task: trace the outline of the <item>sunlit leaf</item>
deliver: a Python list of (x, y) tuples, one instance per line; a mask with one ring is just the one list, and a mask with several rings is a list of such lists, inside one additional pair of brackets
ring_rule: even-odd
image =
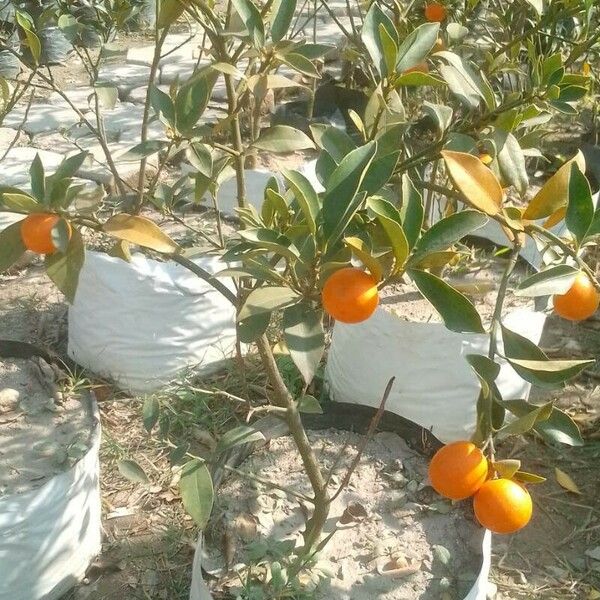
[(103, 230), (112, 236), (162, 253), (169, 254), (175, 253), (180, 250), (179, 246), (168, 236), (152, 221), (144, 217), (126, 214), (117, 214), (109, 219), (103, 226)]

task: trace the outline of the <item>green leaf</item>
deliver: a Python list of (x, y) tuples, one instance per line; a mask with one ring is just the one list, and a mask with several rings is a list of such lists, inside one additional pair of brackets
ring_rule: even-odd
[(7, 186), (0, 186), (0, 208), (10, 212), (25, 214), (35, 212), (39, 212), (41, 208), (39, 203), (34, 198), (18, 189)]
[(290, 27), (296, 8), (297, 0), (275, 0), (272, 7), (271, 16), (271, 36), (273, 41), (277, 43), (285, 37)]
[(253, 427), (242, 425), (226, 432), (219, 440), (215, 450), (215, 454), (219, 455), (240, 445), (266, 441), (264, 434), (260, 431)]
[(569, 196), (565, 221), (569, 230), (575, 237), (580, 245), (586, 237), (594, 218), (594, 212), (595, 208), (592, 198), (592, 194), (589, 182), (575, 161), (571, 168), (571, 172), (569, 180)]
[(553, 295), (557, 294), (561, 295), (566, 293), (572, 287), (579, 270), (567, 264), (563, 264), (548, 268), (533, 275), (527, 278), (520, 283), (515, 291), (515, 295), (531, 297)]
[(401, 213), (404, 231), (408, 244), (410, 250), (414, 247), (421, 234), (424, 218), (424, 212), (422, 196), (413, 183), (407, 174), (402, 174), (402, 206)]
[(50, 179), (54, 182), (74, 177), (82, 166), (89, 154), (86, 152), (80, 152), (62, 161), (57, 169)]
[(555, 387), (576, 376), (585, 368), (594, 364), (595, 360), (526, 360), (507, 358), (508, 361), (518, 374), (527, 381), (541, 387), (550, 388)]
[[(531, 430), (540, 421), (546, 420), (550, 415), (553, 409), (552, 403), (551, 402), (542, 406), (536, 407), (532, 407), (531, 411), (525, 415), (509, 423), (498, 430), (497, 435), (500, 440), (511, 435), (521, 435)], [(510, 409), (507, 404), (506, 408)]]
[(462, 294), (441, 279), (427, 272), (416, 270), (412, 270), (408, 273), (421, 293), (433, 306), (441, 316), (447, 328), (452, 331), (461, 332), (485, 333), (480, 316), (471, 302)]
[(64, 218), (60, 218), (51, 230), (51, 236), (54, 246), (62, 253), (66, 253), (69, 245), (71, 231), (71, 227)]
[(160, 0), (158, 17), (157, 22), (158, 29), (162, 29), (173, 24), (183, 13), (186, 5), (180, 0)]
[(146, 431), (150, 433), (158, 421), (160, 413), (160, 404), (158, 400), (155, 396), (149, 396), (144, 401), (142, 409), (143, 424)]
[(300, 298), (296, 292), (286, 287), (269, 286), (255, 289), (250, 293), (238, 315), (238, 321), (243, 321), (249, 317), (263, 313), (270, 313), (277, 310), (280, 310), (298, 302)]
[(388, 71), (385, 58), (385, 52), (381, 35), (381, 28), (384, 28), (388, 36), (394, 43), (397, 47), (398, 41), (396, 30), (393, 23), (390, 19), (379, 7), (378, 3), (372, 3), (370, 8), (365, 18), (361, 31), (361, 38), (380, 76), (385, 77), (394, 71)]
[(21, 222), (19, 221), (0, 231), (0, 273), (8, 269), (22, 257), (26, 250), (23, 244), (21, 234)]
[(271, 317), (271, 312), (265, 312), (247, 316), (237, 324), (237, 334), (240, 342), (249, 344), (254, 342), (267, 331)]
[(424, 86), (439, 87), (447, 85), (445, 81), (428, 73), (414, 71), (402, 74), (395, 82), (395, 87), (403, 86), (408, 87), (417, 87)]
[[(548, 442), (553, 443), (561, 443), (572, 446), (582, 446), (584, 443), (578, 428), (574, 421), (565, 413), (553, 406), (553, 410), (548, 418), (535, 424), (534, 430)], [(513, 414), (519, 417), (523, 417), (537, 407), (524, 400), (510, 400), (503, 403)]]
[(175, 108), (173, 101), (170, 96), (161, 90), (156, 85), (151, 85), (149, 91), (149, 96), (151, 105), (154, 110), (170, 127), (174, 129), (176, 125)]
[(250, 36), (251, 41), (255, 48), (260, 50), (264, 47), (265, 39), (264, 25), (260, 12), (254, 3), (250, 0), (233, 0), (233, 5), (243, 21)]
[(277, 253), (292, 261), (296, 260), (299, 256), (298, 250), (292, 243), (290, 239), (274, 230), (263, 228), (257, 229), (249, 229), (238, 232), (241, 238), (258, 246)]
[(397, 38), (395, 35), (390, 34), (383, 23), (379, 23), (379, 33), (381, 46), (383, 51), (385, 68), (386, 75), (394, 73), (398, 55)]
[(303, 132), (295, 128), (283, 125), (276, 125), (262, 131), (258, 140), (252, 145), (259, 149), (272, 152), (282, 152), (284, 153), (307, 149), (316, 149), (313, 141)]
[(336, 49), (335, 45), (307, 43), (299, 47), (295, 47), (294, 52), (303, 56), (310, 60), (313, 60), (322, 58)]
[(83, 240), (79, 231), (77, 228), (73, 228), (68, 246), (65, 253), (57, 252), (46, 257), (45, 262), (46, 271), (48, 276), (65, 296), (69, 303), (73, 303), (75, 297), (79, 279), (79, 275), (85, 259), (85, 248)]
[(449, 51), (442, 51), (435, 54), (446, 60), (448, 64), (443, 64), (439, 66), (439, 71), (446, 82), (451, 92), (467, 107), (471, 109), (475, 109), (479, 107), (482, 99), (485, 99), (481, 84), (481, 80), (466, 60)]
[(284, 54), (278, 54), (278, 58), (283, 62), (296, 71), (310, 78), (320, 78), (320, 75), (315, 65), (311, 61), (300, 54), (293, 52), (289, 52)]
[(284, 310), (283, 317), (283, 331), (286, 344), (291, 357), (307, 385), (311, 383), (318, 369), (325, 350), (325, 340), (322, 311), (315, 309), (305, 302), (301, 302)]
[(485, 415), (479, 415), (479, 406), (478, 409), (478, 417), (484, 427), (489, 426), (496, 429), (503, 425), (505, 417), (505, 409), (501, 403), (502, 397), (496, 383), (500, 370), (500, 366), (490, 358), (486, 356), (475, 354), (469, 354), (466, 358), (480, 381), (482, 396), (480, 396), (481, 406), (481, 410), (487, 411)]
[(31, 181), (31, 186), (33, 195), (38, 201), (43, 203), (45, 200), (45, 174), (43, 165), (39, 153), (37, 153), (31, 165), (29, 170)]
[(118, 239), (124, 240), (165, 254), (171, 254), (179, 252), (179, 246), (168, 236), (152, 221), (144, 217), (130, 215), (123, 213), (112, 216), (103, 226), (103, 230), (110, 235)]
[(149, 482), (148, 478), (141, 466), (136, 461), (129, 459), (125, 459), (118, 461), (117, 466), (119, 471), (123, 477), (135, 483), (145, 484)]
[(495, 129), (493, 138), (497, 151), (497, 159), (500, 169), (501, 174), (506, 182), (512, 184), (517, 190), (522, 197), (528, 189), (529, 183), (525, 162), (525, 158), (523, 152), (519, 143), (512, 133), (507, 132), (500, 129)]
[(325, 150), (337, 165), (351, 152), (356, 149), (356, 145), (350, 136), (343, 130), (333, 126), (329, 126), (318, 124), (313, 124), (310, 128), (314, 139), (319, 148)]
[(321, 211), (321, 207), (318, 195), (307, 178), (298, 171), (284, 170), (283, 175), (299, 204), (305, 217), (310, 230), (313, 235), (316, 233), (316, 221)]
[(463, 238), (485, 225), (489, 221), (485, 214), (473, 210), (463, 210), (439, 221), (424, 233), (416, 244), (411, 262), (416, 262), (429, 253), (448, 249)]
[(192, 518), (198, 527), (204, 529), (208, 523), (212, 510), (214, 499), (214, 489), (211, 475), (205, 463), (197, 459), (195, 459), (185, 464), (182, 470), (179, 486), (183, 504), (187, 512)]
[(32, 24), (26, 14), (18, 11), (16, 13), (16, 19), (18, 23), (23, 30), (28, 46), (35, 63), (38, 64), (40, 60), (42, 50), (40, 41), (38, 37), (32, 29)]
[(440, 26), (439, 23), (425, 23), (418, 27), (408, 35), (398, 49), (398, 59), (396, 67), (398, 72), (403, 72), (421, 63), (430, 52), (437, 41)]
[(504, 353), (507, 358), (534, 360), (538, 360), (542, 361), (548, 359), (545, 353), (533, 342), (527, 338), (517, 333), (512, 331), (503, 325), (501, 325), (502, 337), (504, 348)]
[(371, 142), (358, 148), (347, 155), (336, 168), (329, 179), (323, 200), (323, 208), (324, 234), (329, 245), (333, 246), (341, 236), (362, 202), (361, 197), (357, 198), (357, 193), (360, 188), (366, 173), (375, 156), (377, 149), (377, 142)]
[(402, 226), (401, 217), (399, 212), (393, 204), (383, 198), (375, 197), (371, 197), (368, 201), (368, 206), (375, 214), (385, 231), (391, 244), (396, 262), (396, 266), (399, 270), (405, 263), (409, 253), (409, 244)]
[(323, 414), (323, 410), (318, 400), (314, 397), (310, 395), (305, 395), (298, 400), (298, 411), (302, 413), (309, 414)]
[(207, 106), (211, 96), (214, 85), (218, 77), (218, 73), (211, 71), (203, 71), (200, 75), (194, 76), (188, 83), (181, 87), (177, 94), (174, 107), (175, 113), (175, 122), (178, 131), (185, 135), (191, 135), (200, 118), (203, 114)]
[(142, 142), (133, 147), (119, 157), (119, 160), (135, 162), (152, 155), (156, 154), (162, 150), (169, 146), (169, 142), (162, 140), (147, 140)]
[(237, 79), (246, 79), (246, 75), (235, 66), (233, 64), (225, 62), (217, 62), (210, 65), (212, 69), (224, 74), (229, 75)]

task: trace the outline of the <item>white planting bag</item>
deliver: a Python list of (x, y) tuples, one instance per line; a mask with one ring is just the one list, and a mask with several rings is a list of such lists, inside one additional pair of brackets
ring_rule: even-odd
[[(69, 355), (80, 365), (98, 374), (112, 378), (125, 388), (135, 393), (143, 393), (155, 390), (172, 380), (183, 368), (197, 366), (205, 373), (216, 369), (235, 353), (236, 333), (236, 313), (233, 305), (209, 284), (178, 264), (158, 262), (135, 254), (131, 263), (96, 252), (88, 252), (81, 273), (75, 301), (69, 310)], [(193, 261), (213, 274), (227, 267), (218, 257), (203, 257)]]
[(91, 447), (83, 458), (70, 469), (55, 476), (39, 488), (20, 494), (14, 494), (0, 498), (0, 600), (56, 600), (60, 598), (82, 579), (91, 561), (99, 554), (101, 547), (101, 505), (99, 483), (100, 422), (94, 400), (94, 428)]
[(15, 223), (24, 219), (25, 215), (18, 214), (14, 213), (4, 212), (0, 212), (0, 232), (4, 230)]
[[(376, 407), (380, 405), (382, 392), (391, 376), (397, 377), (385, 408), (430, 430), (437, 438), (446, 443), (456, 440), (470, 438), (476, 427), (476, 403), (480, 389), (478, 381), (465, 357), (469, 354), (488, 354), (489, 336), (485, 334), (460, 334), (449, 331), (440, 323), (407, 322), (379, 307), (371, 318), (361, 323), (348, 325), (336, 322), (326, 368), (326, 376), (332, 400)], [(521, 308), (509, 314), (503, 321), (506, 327), (536, 343), (540, 340), (545, 320), (544, 314)], [(506, 400), (527, 398), (531, 388), (505, 361), (500, 361), (501, 369), (497, 384), (500, 392)]]

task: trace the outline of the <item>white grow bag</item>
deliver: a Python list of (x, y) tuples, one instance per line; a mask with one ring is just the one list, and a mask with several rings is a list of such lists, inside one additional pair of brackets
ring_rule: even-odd
[[(168, 383), (184, 368), (199, 366), (204, 374), (213, 371), (235, 354), (236, 334), (236, 313), (233, 305), (209, 284), (178, 264), (157, 262), (142, 255), (134, 255), (131, 263), (96, 252), (88, 252), (81, 272), (75, 301), (69, 310), (69, 354), (77, 363), (94, 372), (111, 378), (130, 391), (140, 393), (153, 391)], [(216, 257), (204, 257), (193, 261), (213, 274), (227, 267)]]
[(92, 396), (93, 410), (92, 444), (86, 455), (70, 469), (55, 476), (39, 488), (23, 493), (0, 498), (0, 600), (57, 600), (83, 578), (90, 563), (101, 550), (101, 504), (99, 484), (99, 466), (100, 424), (95, 400)]

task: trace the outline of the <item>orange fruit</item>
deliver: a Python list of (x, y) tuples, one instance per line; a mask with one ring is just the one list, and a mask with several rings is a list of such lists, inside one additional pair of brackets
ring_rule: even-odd
[(441, 22), (445, 20), (447, 16), (447, 11), (446, 7), (442, 4), (437, 2), (426, 3), (425, 10), (425, 17), (427, 21), (432, 22)]
[(406, 74), (414, 72), (429, 73), (429, 67), (427, 63), (423, 62), (419, 63), (419, 64), (404, 71), (403, 74)]
[(494, 533), (503, 534), (513, 533), (527, 525), (531, 518), (533, 507), (530, 494), (521, 484), (509, 479), (502, 478), (486, 481), (474, 496), (473, 505), (476, 517), (480, 524)]
[(429, 477), (433, 488), (442, 496), (455, 500), (461, 500), (472, 496), (486, 481), (488, 474), (488, 462), (482, 451), (470, 441), (457, 441), (444, 446), (433, 456), (429, 466)]
[[(60, 219), (59, 215), (47, 213), (35, 213), (27, 216), (21, 223), (20, 230), (23, 243), (26, 248), (31, 251), (40, 254), (53, 254), (57, 249), (52, 239), (52, 229), (57, 224)], [(71, 229), (69, 224), (69, 238)]]
[(344, 323), (357, 323), (368, 319), (378, 306), (379, 298), (376, 278), (357, 268), (348, 267), (337, 271), (327, 279), (322, 291), (322, 302), (324, 310), (333, 318)]
[(491, 164), (493, 161), (493, 159), (491, 155), (487, 153), (480, 153), (479, 157), (482, 163), (487, 166)]
[(586, 274), (581, 271), (577, 276), (571, 288), (564, 295), (554, 295), (553, 300), (554, 310), (559, 316), (572, 321), (581, 321), (586, 319), (593, 315), (598, 309), (600, 305), (600, 294)]

